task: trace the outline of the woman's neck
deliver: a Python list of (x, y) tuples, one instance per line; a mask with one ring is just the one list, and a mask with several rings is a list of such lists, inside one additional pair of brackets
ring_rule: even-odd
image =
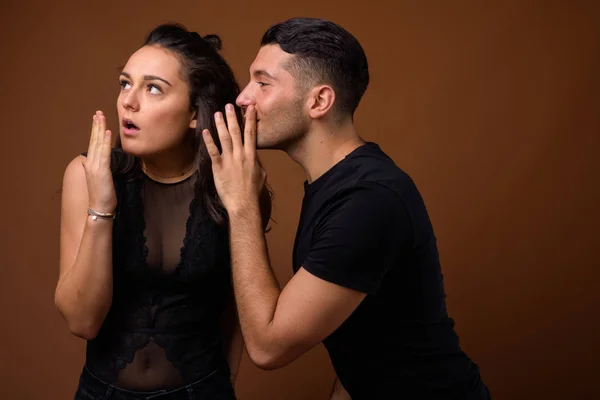
[(181, 148), (152, 157), (142, 158), (141, 163), (142, 170), (147, 176), (156, 181), (163, 183), (176, 183), (185, 180), (195, 173), (197, 168), (195, 156), (191, 146), (185, 146), (185, 148)]

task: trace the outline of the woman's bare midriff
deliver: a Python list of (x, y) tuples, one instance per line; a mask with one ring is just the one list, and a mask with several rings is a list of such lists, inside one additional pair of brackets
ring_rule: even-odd
[(136, 391), (151, 391), (163, 389), (172, 389), (180, 387), (184, 384), (180, 373), (176, 367), (167, 359), (165, 350), (154, 342), (152, 340), (147, 346), (137, 351), (133, 361), (120, 371), (116, 386), (124, 389)]

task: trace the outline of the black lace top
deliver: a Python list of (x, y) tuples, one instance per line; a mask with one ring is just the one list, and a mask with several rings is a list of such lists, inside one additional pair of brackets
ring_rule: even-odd
[(157, 364), (164, 368), (171, 386), (190, 383), (225, 365), (225, 356), (221, 340), (220, 320), (226, 298), (231, 295), (231, 286), (227, 229), (218, 226), (199, 208), (194, 196), (195, 176), (176, 184), (162, 184), (143, 177), (127, 183), (115, 178), (118, 200), (117, 216), (113, 230), (113, 298), (111, 308), (97, 337), (87, 343), (86, 366), (95, 375), (106, 382), (119, 385), (119, 381), (126, 380), (131, 387), (131, 376), (143, 375), (144, 365)]

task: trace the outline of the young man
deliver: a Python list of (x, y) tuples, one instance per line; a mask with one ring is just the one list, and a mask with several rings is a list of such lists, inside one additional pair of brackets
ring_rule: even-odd
[[(363, 142), (353, 124), (353, 115), (369, 82), (367, 59), (358, 41), (349, 33), (334, 23), (317, 19), (295, 18), (273, 26), (264, 34), (259, 52), (250, 69), (251, 81), (238, 97), (237, 104), (246, 110), (244, 137), (235, 119), (233, 105), (215, 116), (222, 151), (217, 148), (208, 130), (202, 133), (212, 160), (216, 187), (229, 216), (233, 282), (242, 330), (250, 357), (260, 368), (271, 369), (282, 367), (323, 341), (339, 379), (353, 399), (489, 399), (488, 390), (481, 380), (478, 367), (462, 350), (446, 310), (443, 283), (435, 237), (424, 203), (413, 181), (376, 144)], [(306, 171), (305, 194), (293, 254), (294, 276), (282, 291), (279, 287), (270, 266), (258, 202), (265, 175), (255, 156), (257, 148), (283, 150)]]

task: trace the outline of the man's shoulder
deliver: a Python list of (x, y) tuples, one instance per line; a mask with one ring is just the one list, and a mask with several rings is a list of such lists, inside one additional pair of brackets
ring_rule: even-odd
[(349, 202), (362, 204), (366, 201), (373, 201), (373, 207), (399, 203), (406, 201), (411, 203), (413, 199), (421, 197), (413, 180), (393, 159), (383, 152), (377, 144), (371, 142), (367, 143), (353, 151), (341, 162), (329, 171), (323, 178), (321, 182), (317, 183), (318, 187), (308, 194), (310, 201), (306, 203), (312, 210), (327, 209), (331, 206), (344, 204)]
[(351, 171), (350, 178), (345, 180), (344, 190), (350, 190), (365, 187), (384, 193), (390, 191), (394, 192), (396, 195), (401, 196), (407, 191), (412, 191), (416, 189), (416, 185), (410, 175), (404, 170), (376, 144), (370, 142), (361, 147), (347, 158), (347, 169)]

